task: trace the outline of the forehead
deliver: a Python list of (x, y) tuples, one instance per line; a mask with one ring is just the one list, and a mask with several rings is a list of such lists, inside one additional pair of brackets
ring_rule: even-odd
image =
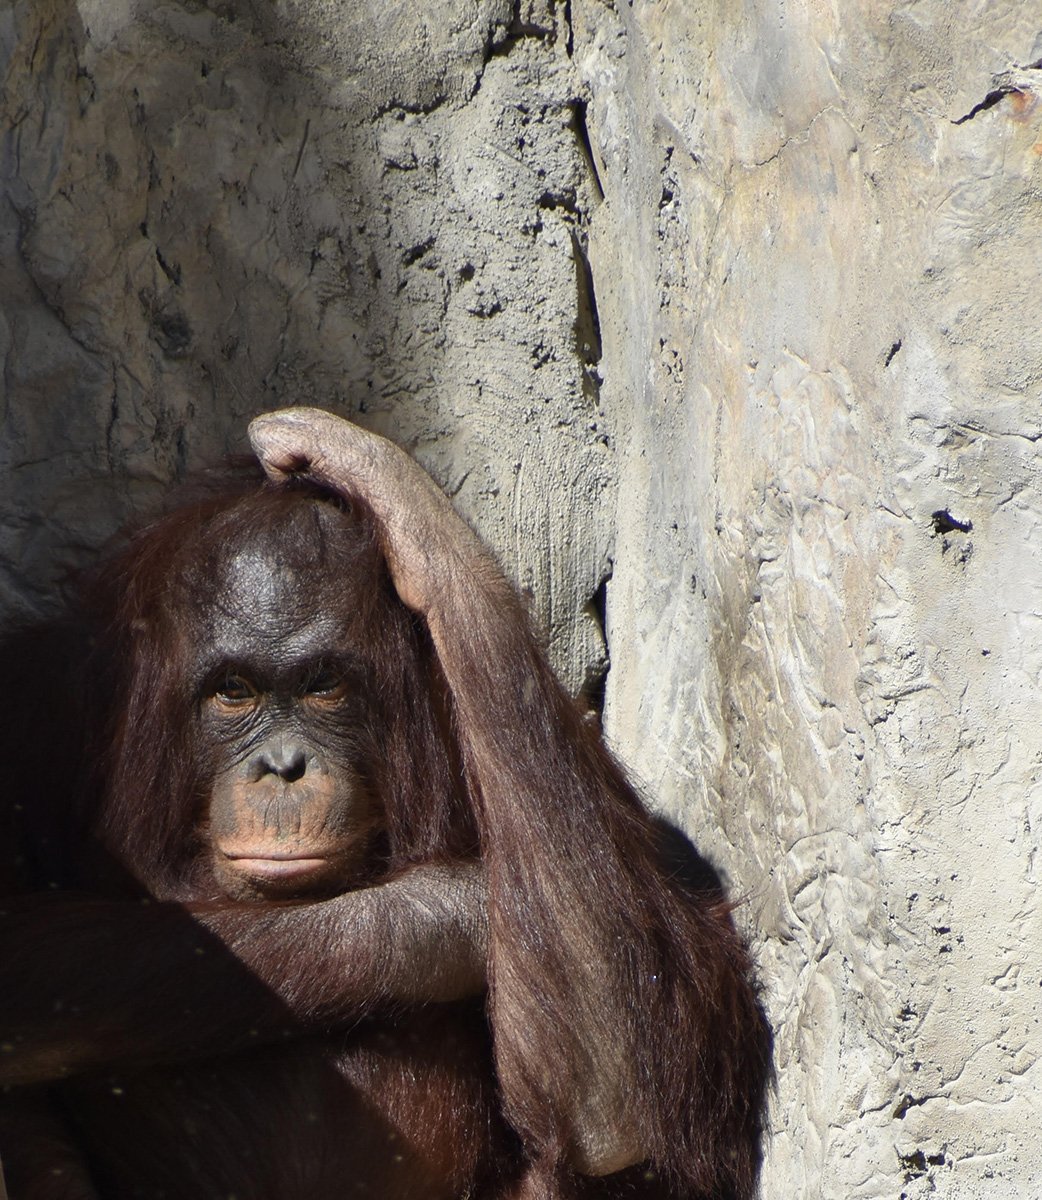
[(344, 642), (359, 611), (360, 590), (367, 585), (336, 550), (336, 512), (322, 513), (323, 506), (312, 504), (281, 514), (279, 521), (242, 528), (231, 524), (216, 531), (209, 552), (201, 554), (181, 579), (192, 601), (189, 635), (195, 640), (202, 670), (217, 660), (276, 666), (322, 656)]
[(343, 640), (346, 631), (344, 605), (337, 600), (320, 571), (280, 561), (277, 555), (254, 548), (231, 555), (215, 582), (209, 617), (202, 632), (204, 645), (219, 657), (297, 659), (317, 653)]

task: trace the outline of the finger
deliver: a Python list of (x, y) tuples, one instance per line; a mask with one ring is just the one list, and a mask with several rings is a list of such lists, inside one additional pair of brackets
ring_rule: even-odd
[(356, 483), (365, 474), (383, 440), (327, 412), (309, 408), (294, 408), (266, 414), (254, 419), (249, 428), (250, 442), (269, 474), (307, 473), (317, 480), (335, 485), (353, 479)]
[[(297, 407), (257, 416), (249, 427), (250, 441), (268, 476), (277, 483), (295, 475), (304, 475), (335, 490), (360, 496), (368, 502), (377, 518), (384, 526), (395, 525), (394, 517), (403, 507), (431, 514), (447, 506), (446, 500), (420, 466), (392, 442), (322, 410)], [(395, 530), (387, 529), (393, 541)]]
[(248, 435), (253, 450), (266, 472), (274, 479), (280, 480), (292, 475), (306, 472), (311, 466), (315, 442), (308, 427), (293, 420), (287, 420), (288, 413), (266, 414), (256, 419), (249, 426)]

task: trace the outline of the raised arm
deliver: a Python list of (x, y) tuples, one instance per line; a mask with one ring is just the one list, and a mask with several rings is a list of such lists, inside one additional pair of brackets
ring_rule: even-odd
[(546, 663), (518, 598), (495, 562), (422, 469), (392, 444), (317, 410), (295, 409), (259, 418), (250, 427), (254, 448), (275, 480), (300, 472), (370, 507), (378, 521), (393, 582), (403, 602), (426, 620), (451, 694), (471, 797), (476, 810), (489, 884), (490, 1009), (505, 1110), (547, 1180), (571, 1169), (598, 1176), (646, 1159), (681, 1188), (744, 1198), (754, 1187), (767, 1060), (767, 1034), (749, 977), (749, 961), (721, 900), (688, 893), (665, 877), (650, 822), (620, 770), (561, 688)]

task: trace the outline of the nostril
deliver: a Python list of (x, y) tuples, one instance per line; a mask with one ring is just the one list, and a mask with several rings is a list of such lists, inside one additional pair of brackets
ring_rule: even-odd
[(306, 759), (303, 751), (298, 748), (293, 751), (290, 757), (288, 757), (279, 773), (286, 782), (294, 782), (298, 780), (306, 773)]
[(279, 742), (270, 744), (262, 749), (258, 756), (259, 775), (274, 774), (287, 783), (296, 782), (305, 775), (307, 767), (307, 759), (304, 749), (298, 744)]

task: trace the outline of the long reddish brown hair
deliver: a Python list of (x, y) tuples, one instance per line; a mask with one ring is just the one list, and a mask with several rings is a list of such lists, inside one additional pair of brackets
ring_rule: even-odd
[[(458, 759), (449, 742), (433, 652), (424, 626), (401, 605), (390, 582), (375, 535), (373, 518), (362, 501), (346, 503), (311, 485), (273, 486), (242, 470), (131, 535), (87, 580), (82, 599), (93, 628), (87, 727), (92, 768), (87, 785), (91, 821), (115, 856), (155, 897), (187, 899), (203, 882), (197, 866), (201, 848), (190, 835), (210, 782), (204, 775), (207, 756), (196, 740), (197, 681), (193, 673), (191, 632), (216, 598), (208, 593), (218, 575), (216, 564), (230, 547), (261, 537), (275, 540), (303, 506), (325, 505), (337, 511), (333, 537), (325, 536), (322, 561), (332, 577), (343, 582), (341, 645), (363, 667), (372, 715), (366, 733), (373, 745), (371, 772), (386, 813), (387, 871), (412, 863), (451, 857), (477, 849), (473, 820), (463, 798)], [(280, 554), (294, 555), (294, 539), (288, 535), (279, 542)]]
[[(191, 652), (176, 595), (208, 601), (183, 580), (206, 578), (208, 557), (222, 541), (278, 527), (301, 504), (334, 503), (342, 516), (328, 550), (328, 568), (352, 590), (343, 635), (364, 662), (377, 716), (378, 778), (387, 813), (387, 869), (480, 851), (488, 872), (490, 1018), (503, 1107), (548, 1198), (595, 1194), (748, 1200), (756, 1187), (770, 1041), (746, 949), (720, 891), (691, 889), (666, 866), (655, 828), (625, 776), (550, 671), (517, 596), (493, 584), (471, 627), (455, 630), (460, 661), (482, 665), (454, 692), (448, 663), (439, 663), (425, 625), (402, 607), (387, 576), (375, 520), (361, 501), (336, 501), (313, 488), (272, 488), (252, 477), (206, 495), (138, 532), (96, 572), (87, 592), (95, 639), (88, 706), (95, 731), (91, 806), (112, 852), (154, 896), (182, 897), (200, 887), (199, 848), (188, 836), (206, 779), (200, 778), (194, 735)], [(570, 1120), (585, 1055), (600, 1044), (620, 1048), (631, 1087), (628, 1110), (651, 1164), (612, 1183), (581, 1179), (570, 1167)], [(611, 976), (607, 992), (588, 988), (590, 964)]]

